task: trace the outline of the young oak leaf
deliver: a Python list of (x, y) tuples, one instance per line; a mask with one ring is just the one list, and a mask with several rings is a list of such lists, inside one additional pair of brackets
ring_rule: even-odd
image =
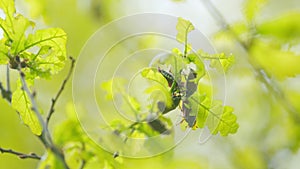
[(227, 136), (228, 134), (232, 134), (236, 133), (239, 127), (239, 124), (236, 122), (237, 118), (233, 113), (234, 109), (232, 107), (228, 106), (224, 106), (223, 109), (223, 113), (222, 113), (220, 121), (217, 127), (213, 132), (213, 134), (217, 133), (218, 131), (223, 136)]
[(4, 36), (2, 40), (2, 46), (0, 46), (2, 52), (0, 55), (0, 63), (4, 64), (8, 62), (8, 58), (11, 58), (11, 60), (18, 56), (25, 65), (24, 73), (25, 73), (27, 78), (35, 78), (37, 77), (48, 78), (52, 75), (57, 73), (64, 67), (64, 63), (66, 59), (66, 33), (62, 29), (56, 28), (52, 28), (40, 30), (35, 31), (27, 36), (28, 32), (27, 31), (30, 26), (34, 28), (34, 23), (30, 21), (26, 18), (20, 14), (17, 14), (14, 5), (14, 1), (8, 1), (0, 0), (0, 8), (4, 11), (5, 19), (0, 19), (0, 28), (4, 31)]
[(14, 1), (0, 1), (0, 7), (3, 11), (5, 15), (5, 19), (0, 18), (0, 27), (3, 31), (4, 32), (3, 37), (1, 40), (1, 53), (0, 60), (2, 60), (0, 64), (7, 64), (9, 59), (13, 56), (17, 56), (18, 54), (18, 49), (20, 49), (24, 47), (25, 39), (26, 39), (25, 35), (25, 31), (27, 30), (29, 26), (33, 26), (34, 24), (20, 14), (15, 14), (15, 12)]
[(35, 135), (41, 135), (42, 131), (42, 127), (40, 123), (38, 118), (35, 113), (32, 109), (32, 105), (29, 98), (24, 90), (21, 89), (21, 83), (22, 82), (18, 81), (18, 89), (12, 93), (12, 106), (15, 110), (19, 112), (19, 116), (20, 115), (22, 120), (31, 130)]
[(30, 57), (28, 65), (29, 69), (29, 73), (35, 76), (41, 74), (46, 78), (53, 74), (57, 74), (64, 66), (66, 58), (66, 47), (65, 49), (67, 39), (66, 34), (62, 29), (56, 28), (48, 28), (50, 29), (38, 30), (34, 34), (30, 34), (26, 40), (24, 49), (21, 52), (28, 54), (30, 48), (35, 47), (39, 47), (39, 51), (35, 54), (27, 55)]
[[(198, 106), (197, 118), (195, 119), (197, 119), (196, 122), (197, 127), (202, 128), (205, 126), (206, 121), (209, 114), (208, 110), (207, 112), (206, 109), (204, 107), (200, 106)], [(201, 104), (208, 105), (210, 104), (210, 101), (206, 96), (202, 95), (199, 100), (200, 100)]]
[(177, 33), (176, 37), (177, 41), (185, 45), (185, 50), (184, 54), (186, 54), (189, 50), (190, 52), (191, 46), (187, 41), (188, 37), (188, 33), (195, 29), (195, 28), (191, 22), (180, 17), (178, 18), (178, 22), (176, 26)]
[(10, 33), (11, 35), (12, 31), (8, 29), (13, 26), (13, 16), (15, 12), (15, 8), (14, 1), (10, 0), (0, 0), (0, 9), (2, 9), (6, 17), (4, 21), (1, 17), (0, 20), (0, 26), (4, 33), (4, 37), (9, 40), (11, 40)]
[[(153, 99), (154, 98), (158, 99), (161, 101), (163, 100), (164, 107), (172, 107), (172, 102), (173, 104), (171, 93), (170, 95), (169, 89), (168, 82), (164, 76), (158, 71), (154, 71), (154, 69), (152, 68), (145, 68), (141, 73), (142, 77), (143, 77), (147, 79), (151, 82), (155, 82), (155, 84), (147, 88), (145, 91), (146, 94), (151, 94)], [(153, 96), (157, 94), (159, 94), (159, 96)], [(158, 91), (159, 91), (159, 93), (155, 92)], [(161, 93), (162, 91), (162, 95)]]
[(209, 60), (210, 62), (210, 67), (214, 68), (220, 71), (224, 71), (227, 72), (233, 64), (235, 61), (235, 59), (233, 55), (231, 54), (227, 55), (223, 53), (211, 54), (209, 54), (201, 50), (197, 51), (197, 53), (200, 57), (206, 60)]
[(192, 23), (191, 22), (180, 17), (178, 18), (178, 22), (176, 26), (176, 30), (178, 31), (176, 38), (179, 42), (184, 43), (186, 43), (188, 33), (195, 29)]
[(206, 76), (204, 76), (204, 81), (202, 78), (200, 81), (198, 87), (198, 89), (200, 97), (199, 99), (192, 98), (192, 102), (193, 100), (199, 104), (198, 109), (196, 125), (200, 128), (207, 126), (213, 135), (219, 133), (223, 136), (228, 136), (226, 135), (231, 134), (236, 133), (239, 127), (238, 123), (236, 122), (237, 118), (236, 117), (233, 113), (233, 108), (229, 106), (223, 106), (222, 101), (212, 100), (212, 90), (210, 85), (207, 80), (208, 80)]
[(228, 134), (232, 134), (236, 133), (239, 127), (238, 123), (236, 122), (237, 118), (236, 117), (233, 113), (233, 108), (229, 106), (223, 106), (221, 101), (214, 100), (213, 102), (212, 100), (211, 106), (207, 105), (201, 104), (201, 109), (199, 109), (199, 112), (204, 112), (202, 113), (206, 119), (205, 123), (213, 135), (219, 133), (223, 136), (227, 136)]
[(5, 15), (5, 19), (0, 18), (0, 26), (4, 33), (4, 42), (10, 49), (10, 55), (14, 56), (18, 54), (19, 50), (20, 50), (25, 47), (24, 46), (25, 41), (26, 37), (26, 31), (30, 26), (34, 27), (34, 23), (28, 20), (28, 19), (21, 15), (15, 13), (16, 11), (14, 5), (14, 1), (6, 1), (0, 0), (0, 7), (3, 11)]

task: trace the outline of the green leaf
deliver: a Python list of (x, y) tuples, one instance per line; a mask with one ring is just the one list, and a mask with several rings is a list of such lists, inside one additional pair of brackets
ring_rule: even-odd
[(178, 22), (176, 26), (177, 32), (178, 32), (176, 37), (177, 41), (185, 45), (184, 54), (185, 55), (190, 51), (191, 47), (190, 43), (189, 45), (188, 42), (188, 33), (195, 29), (191, 22), (180, 17), (178, 18)]
[(157, 71), (156, 70), (155, 72), (153, 68), (146, 68), (144, 69), (143, 69), (141, 73), (142, 77), (143, 77), (149, 80), (154, 81), (163, 86), (167, 88), (168, 87), (168, 83), (167, 81), (162, 74)]
[(1, 28), (4, 32), (4, 37), (6, 37), (6, 39), (11, 40), (10, 33), (11, 35), (12, 31), (8, 29), (13, 29), (13, 25), (14, 19), (15, 8), (14, 1), (10, 0), (0, 0), (0, 7), (3, 11), (5, 15), (5, 19), (4, 21), (1, 17), (0, 20), (0, 26)]
[(192, 63), (196, 65), (196, 70), (195, 70), (197, 74), (197, 76), (195, 80), (196, 82), (200, 80), (205, 74), (206, 73), (205, 66), (202, 60), (199, 58), (202, 56), (195, 53), (191, 53), (193, 54), (189, 54), (186, 59), (187, 61), (187, 63)]
[(4, 44), (1, 40), (0, 43), (0, 64), (7, 64), (9, 62), (9, 58), (7, 54), (8, 54), (8, 50), (9, 51), (7, 46), (5, 45)]
[(250, 53), (251, 57), (255, 62), (255, 63), (259, 65), (271, 76), (273, 76), (280, 80), (282, 80), (288, 77), (293, 77), (299, 74), (300, 74), (300, 65), (299, 67), (300, 60), (300, 56), (295, 54), (295, 53), (290, 51), (282, 50), (280, 45), (256, 40), (253, 44), (251, 50), (250, 48)]
[(12, 18), (15, 12), (15, 5), (13, 0), (0, 0), (0, 7), (7, 16), (7, 17)]
[(176, 38), (178, 41), (184, 44), (186, 43), (188, 33), (195, 29), (192, 23), (191, 22), (180, 17), (179, 16), (178, 21), (176, 28), (178, 32)]
[(286, 14), (285, 14), (274, 20), (268, 21), (256, 26), (257, 28), (258, 33), (262, 35), (271, 37), (275, 37), (280, 40), (286, 41), (295, 40), (299, 41), (300, 39), (300, 13), (298, 12), (290, 12)]
[(245, 16), (248, 21), (252, 21), (259, 13), (264, 4), (268, 1), (266, 0), (247, 0), (245, 6), (244, 12)]
[[(152, 68), (145, 68), (141, 73), (142, 77), (146, 78), (147, 79), (151, 82), (154, 82), (154, 84), (153, 84), (145, 90), (145, 93), (150, 94), (151, 94), (151, 98), (155, 98), (153, 99), (156, 103), (158, 100), (164, 102), (165, 106), (167, 107), (171, 107), (173, 102), (172, 101), (172, 97), (169, 91), (169, 88), (168, 83), (164, 76), (160, 73), (158, 71), (154, 71), (154, 69)], [(160, 92), (157, 92), (158, 91)]]
[[(200, 106), (198, 107), (199, 109), (198, 108), (197, 119), (196, 124), (199, 128), (203, 128), (205, 126), (207, 118), (209, 114), (209, 112), (204, 108)], [(203, 97), (205, 98), (201, 98), (200, 101), (201, 103), (205, 105), (209, 105), (210, 103), (210, 99), (209, 101), (207, 97)], [(204, 104), (205, 103), (207, 104)]]
[(50, 29), (39, 30), (34, 33), (29, 35), (25, 43), (25, 48), (20, 52), (29, 52), (29, 49), (33, 47), (39, 47), (40, 49), (36, 54), (28, 55), (26, 56), (31, 56), (29, 64), (30, 71), (29, 71), (31, 75), (38, 76), (41, 74), (46, 78), (50, 76), (59, 72), (64, 66), (66, 58), (66, 39), (67, 41), (66, 33), (62, 29), (56, 28), (48, 28)]
[(12, 42), (11, 47), (11, 55), (14, 56), (18, 55), (20, 52), (20, 51), (24, 49), (25, 45), (26, 36), (25, 35), (27, 29), (31, 26), (33, 27), (34, 25), (34, 23), (28, 20), (28, 19), (23, 16), (19, 14), (17, 14), (16, 17), (12, 18), (13, 20), (12, 26), (10, 28), (9, 26), (10, 37)]
[(26, 38), (25, 33), (29, 26), (34, 26), (34, 23), (30, 21), (26, 18), (23, 16), (19, 14), (15, 14), (15, 10), (14, 3), (13, 1), (6, 1), (5, 3), (1, 0), (0, 2), (0, 6), (3, 10), (5, 15), (5, 20), (1, 19), (0, 20), (0, 26), (4, 32), (4, 37), (6, 45), (11, 47), (10, 52), (10, 54), (14, 56), (18, 54), (18, 51), (24, 47), (25, 40)]
[(222, 115), (221, 116), (220, 121), (217, 127), (214, 131), (213, 133), (221, 132), (219, 133), (223, 136), (227, 136), (228, 134), (232, 134), (236, 133), (239, 127), (238, 123), (236, 122), (237, 118), (233, 113), (234, 109), (232, 107), (228, 106), (224, 106)]
[(235, 61), (235, 59), (233, 55), (232, 54), (228, 55), (224, 54), (225, 53), (213, 54), (209, 54), (201, 50), (200, 50), (197, 52), (201, 57), (202, 58), (210, 61), (210, 67), (215, 68), (220, 71), (228, 71), (231, 66), (232, 66)]
[[(222, 102), (220, 101), (213, 101), (210, 107), (204, 104), (201, 104), (198, 115), (199, 113), (204, 120), (206, 118), (206, 125), (209, 129), (213, 135), (219, 133), (223, 136), (227, 136), (228, 134), (232, 134), (236, 133), (239, 126), (237, 122), (236, 123), (237, 118), (236, 117), (233, 113), (233, 108), (229, 106), (222, 106)], [(202, 127), (204, 122), (203, 120), (197, 124), (201, 125), (197, 127)]]
[(37, 116), (36, 116), (35, 112), (32, 111), (32, 105), (29, 98), (26, 93), (26, 92), (21, 89), (21, 82), (18, 82), (18, 89), (13, 92), (12, 97), (12, 106), (15, 110), (19, 112), (19, 116), (20, 115), (22, 120), (31, 130), (35, 135), (41, 135), (42, 131), (42, 127)]
[(223, 106), (222, 101), (212, 100), (212, 90), (211, 85), (209, 82), (209, 76), (205, 75), (199, 82), (198, 87), (199, 98), (192, 97), (191, 102), (194, 102), (198, 104), (198, 108), (197, 119), (196, 123), (197, 127), (202, 128), (206, 126), (208, 127), (212, 134), (216, 134), (219, 133), (223, 136), (228, 136), (226, 135), (236, 133), (239, 126), (236, 120), (237, 120), (236, 116), (233, 113), (233, 108), (229, 106)]
[(34, 27), (34, 23), (30, 21), (26, 18), (20, 14), (15, 13), (14, 1), (6, 1), (0, 0), (0, 6), (3, 10), (5, 15), (5, 19), (0, 19), (0, 27), (4, 32), (4, 36), (2, 40), (2, 46), (0, 46), (1, 51), (0, 58), (0, 64), (7, 63), (8, 59), (5, 59), (5, 57), (14, 59), (14, 57), (20, 57), (22, 62), (26, 64), (24, 71), (27, 79), (31, 78), (33, 79), (37, 77), (48, 78), (52, 75), (57, 73), (64, 67), (64, 63), (66, 59), (66, 33), (62, 29), (56, 28), (51, 28), (42, 30), (38, 30), (32, 33), (27, 36), (29, 26)]

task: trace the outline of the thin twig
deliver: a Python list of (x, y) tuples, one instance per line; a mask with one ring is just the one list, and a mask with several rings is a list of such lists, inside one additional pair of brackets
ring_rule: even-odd
[(6, 90), (6, 88), (5, 90), (1, 82), (0, 83), (0, 89), (2, 97), (3, 98), (7, 100), (9, 102), (11, 102), (11, 92)]
[(48, 115), (46, 119), (46, 125), (48, 128), (48, 124), (55, 110), (54, 108), (56, 103), (64, 89), (66, 84), (67, 84), (68, 81), (72, 74), (75, 64), (75, 59), (73, 57), (69, 57), (71, 61), (71, 66), (70, 68), (67, 76), (64, 80), (58, 92), (55, 97), (50, 101), (52, 101)]
[(41, 158), (41, 157), (34, 153), (27, 154), (19, 152), (9, 149), (5, 149), (0, 147), (0, 152), (3, 153), (7, 153), (17, 155), (19, 158), (23, 159), (27, 159), (27, 158), (31, 159), (35, 159), (40, 160)]
[(10, 92), (11, 94), (10, 81), (10, 69), (8, 63), (7, 65), (6, 76), (7, 88), (7, 92)]
[[(286, 97), (284, 93), (277, 83), (277, 82), (270, 78), (263, 68), (256, 64), (248, 57), (245, 59), (247, 59), (258, 78), (267, 88), (275, 97), (287, 111), (293, 118), (296, 122), (300, 123), (300, 118), (299, 113), (295, 107), (292, 104)], [(248, 44), (242, 41), (238, 36), (235, 31), (232, 30), (232, 29), (218, 9), (214, 6), (210, 0), (203, 0), (203, 1), (207, 8), (209, 13), (213, 16), (222, 27), (223, 29), (227, 29), (248, 54), (249, 48), (249, 42)]]
[(36, 115), (38, 118), (40, 124), (42, 125), (43, 129), (42, 133), (39, 137), (38, 135), (39, 138), (43, 143), (45, 147), (51, 149), (51, 150), (55, 155), (58, 159), (60, 159), (63, 164), (65, 169), (69, 169), (69, 168), (65, 160), (64, 154), (53, 144), (52, 138), (44, 120), (41, 115), (41, 114), (38, 109), (37, 104), (35, 100), (34, 96), (30, 91), (27, 84), (25, 79), (25, 75), (22, 71), (21, 69), (21, 65), (19, 63), (18, 70), (19, 72), (22, 85), (22, 90), (24, 90), (30, 99), (32, 106), (32, 110)]

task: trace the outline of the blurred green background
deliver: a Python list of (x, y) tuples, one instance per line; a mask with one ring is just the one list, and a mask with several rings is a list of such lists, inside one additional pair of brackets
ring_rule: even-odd
[[(184, 18), (189, 20), (204, 34), (213, 41), (217, 50), (221, 52), (233, 53), (236, 57), (236, 63), (227, 74), (226, 103), (234, 107), (240, 126), (238, 133), (227, 137), (214, 136), (205, 144), (198, 144), (199, 133), (193, 131), (181, 144), (174, 149), (173, 156), (170, 160), (169, 154), (163, 155), (159, 158), (139, 160), (133, 159), (125, 159), (128, 168), (138, 168), (142, 165), (146, 165), (150, 168), (154, 167), (159, 168), (170, 165), (171, 168), (229, 168), (247, 168), (251, 169), (268, 168), (299, 168), (300, 124), (294, 121), (285, 108), (258, 78), (249, 65), (247, 53), (242, 49), (240, 45), (230, 39), (215, 40), (215, 34), (223, 29), (209, 12), (202, 0), (188, 0), (182, 1), (160, 0), (56, 0), (16, 0), (17, 10), (21, 13), (37, 22), (37, 28), (54, 27), (59, 27), (65, 30), (68, 36), (67, 53), (76, 58), (88, 38), (103, 25), (121, 17), (138, 13), (162, 13)], [(0, 147), (9, 148), (23, 152), (34, 152), (41, 155), (43, 151), (43, 146), (36, 137), (32, 135), (28, 128), (23, 125), (17, 114), (4, 100), (0, 98)], [(296, 0), (272, 0), (266, 4), (257, 18), (257, 23), (266, 20), (271, 20), (285, 13), (300, 11), (300, 2)], [(68, 63), (63, 72), (49, 80), (41, 80), (36, 83), (37, 98), (40, 105), (45, 110), (49, 109), (50, 102), (68, 71)], [(245, 20), (244, 14), (245, 2), (241, 0), (219, 1), (211, 1), (220, 11), (227, 22), (232, 23)], [(295, 77), (289, 77), (282, 80), (275, 79), (289, 101), (296, 109), (300, 116), (300, 77), (296, 75)], [(0, 154), (0, 168), (16, 169), (21, 168), (36, 168), (38, 163), (35, 159), (21, 160), (11, 154)], [(58, 104), (50, 126), (50, 130), (66, 119), (66, 105), (72, 101), (72, 87), (70, 82)], [(5, 81), (5, 67), (0, 67), (0, 82)], [(299, 41), (295, 41), (295, 53), (300, 54)], [(171, 165), (165, 161), (172, 161)]]

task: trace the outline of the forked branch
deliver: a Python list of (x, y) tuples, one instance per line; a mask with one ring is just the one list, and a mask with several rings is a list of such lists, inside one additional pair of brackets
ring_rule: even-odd
[(41, 157), (34, 153), (31, 153), (27, 154), (15, 151), (11, 149), (5, 149), (0, 147), (0, 152), (3, 153), (7, 153), (15, 155), (22, 159), (35, 159), (40, 160), (41, 158)]

